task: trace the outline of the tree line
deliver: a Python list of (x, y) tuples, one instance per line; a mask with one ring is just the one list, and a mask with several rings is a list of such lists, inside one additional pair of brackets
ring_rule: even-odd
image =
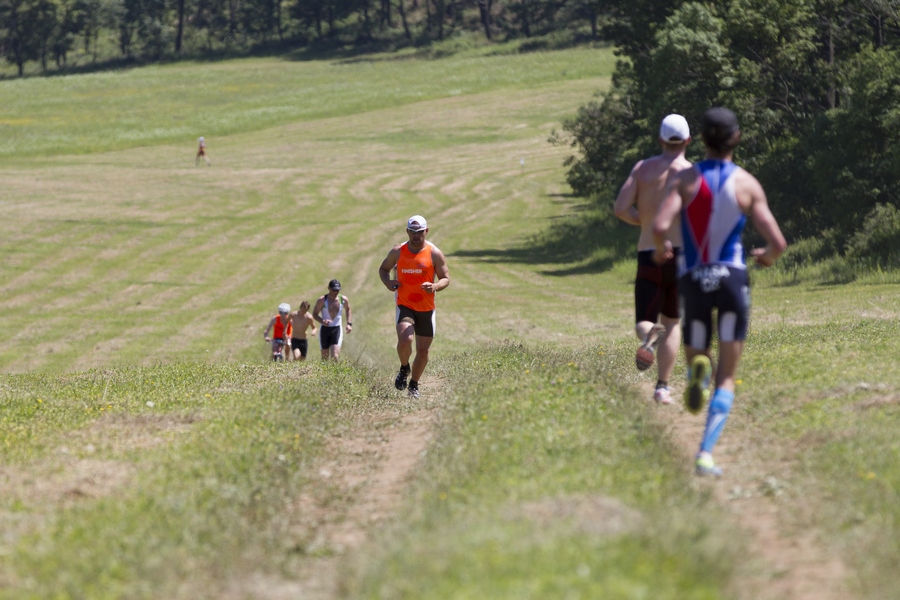
[[(577, 194), (610, 203), (634, 162), (659, 150), (655, 137), (660, 120), (672, 111), (685, 115), (695, 132), (701, 115), (709, 106), (727, 106), (739, 115), (743, 136), (735, 159), (758, 177), (766, 189), (772, 209), (791, 239), (816, 239), (813, 255), (835, 253), (881, 263), (900, 263), (900, 4), (894, 0), (727, 0), (712, 4), (679, 0), (616, 0), (610, 8), (615, 18), (609, 32), (621, 55), (609, 91), (580, 108), (577, 116), (564, 124), (577, 153), (568, 160), (568, 180)], [(703, 153), (700, 139), (689, 147), (688, 158), (698, 160)]]
[(473, 31), (490, 39), (537, 35), (562, 29), (583, 28), (598, 40), (605, 11), (601, 0), (0, 0), (0, 50), (21, 76), (27, 63), (35, 61), (46, 71), (49, 65), (64, 66), (70, 53), (77, 48), (96, 60), (103, 42), (112, 41), (119, 57), (154, 60), (191, 53), (211, 52), (229, 48), (250, 48), (255, 45), (278, 44), (282, 49), (302, 47), (318, 42), (365, 43), (394, 38), (409, 44), (443, 39), (457, 31)]

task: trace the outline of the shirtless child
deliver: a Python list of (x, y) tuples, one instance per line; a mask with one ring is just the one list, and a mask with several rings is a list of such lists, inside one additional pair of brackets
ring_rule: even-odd
[(636, 365), (639, 370), (646, 370), (652, 365), (655, 351), (659, 345), (658, 376), (653, 400), (661, 404), (672, 403), (668, 382), (673, 371), (681, 339), (679, 317), (676, 262), (682, 242), (680, 227), (673, 227), (666, 233), (667, 239), (675, 249), (674, 256), (663, 265), (657, 265), (653, 260), (655, 245), (653, 234), (653, 224), (658, 210), (666, 195), (667, 178), (692, 165), (683, 155), (691, 139), (688, 123), (682, 115), (672, 114), (664, 118), (660, 127), (659, 140), (662, 147), (662, 154), (638, 162), (619, 192), (615, 205), (615, 215), (625, 222), (640, 227), (638, 246), (638, 265), (635, 286), (635, 332), (641, 344), (636, 354)]
[(312, 315), (309, 311), (310, 305), (309, 301), (303, 300), (300, 304), (299, 309), (295, 312), (291, 313), (290, 318), (293, 331), (293, 336), (291, 339), (291, 345), (293, 356), (293, 360), (306, 360), (308, 350), (307, 329), (311, 327), (310, 335), (315, 336), (318, 330)]

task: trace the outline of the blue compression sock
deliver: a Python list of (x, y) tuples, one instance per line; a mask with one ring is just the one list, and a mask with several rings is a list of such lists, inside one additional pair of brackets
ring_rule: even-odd
[(734, 400), (734, 393), (720, 388), (715, 390), (715, 392), (709, 406), (706, 426), (700, 448), (701, 452), (711, 452), (714, 446), (718, 440), (723, 429)]

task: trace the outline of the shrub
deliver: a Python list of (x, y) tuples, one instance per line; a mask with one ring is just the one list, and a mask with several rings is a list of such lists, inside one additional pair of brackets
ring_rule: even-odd
[(900, 210), (892, 204), (876, 204), (875, 208), (867, 214), (862, 226), (850, 239), (847, 245), (846, 257), (848, 261), (873, 267), (890, 267), (900, 264)]

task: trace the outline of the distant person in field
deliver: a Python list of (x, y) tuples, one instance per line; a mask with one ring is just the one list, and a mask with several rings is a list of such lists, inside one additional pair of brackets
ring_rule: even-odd
[[(429, 352), (435, 333), (435, 294), (450, 285), (449, 270), (443, 253), (425, 238), (429, 230), (425, 218), (418, 214), (408, 219), (406, 230), (409, 240), (393, 247), (379, 268), (380, 279), (387, 289), (395, 292), (396, 310), (397, 353), (400, 360), (400, 368), (395, 380), (395, 387), (399, 390), (408, 389), (408, 396), (419, 399), (419, 382), (428, 362)], [(411, 366), (413, 339), (415, 339), (416, 356)], [(391, 278), (391, 271), (396, 267), (397, 271), (395, 280)]]
[(764, 190), (756, 178), (732, 162), (733, 152), (740, 142), (741, 134), (736, 114), (725, 108), (718, 107), (707, 110), (701, 121), (701, 133), (706, 149), (706, 160), (682, 171), (670, 178), (667, 188), (675, 193), (667, 194), (653, 225), (656, 261), (661, 264), (675, 256), (668, 232), (679, 217), (683, 236), (683, 252), (679, 262), (679, 292), (682, 298), (684, 342), (690, 380), (683, 396), (687, 409), (696, 415), (710, 398), (712, 314), (716, 310), (718, 330), (718, 362), (714, 392), (709, 406), (706, 425), (695, 464), (696, 474), (719, 476), (723, 470), (714, 464), (712, 451), (723, 429), (734, 400), (736, 372), (748, 330), (750, 303), (749, 281), (741, 237), (748, 215), (759, 235), (767, 242), (765, 247), (751, 250), (749, 254), (761, 267), (771, 266), (786, 248), (786, 242), (769, 208)]
[(201, 157), (205, 160), (207, 166), (211, 166), (211, 162), (207, 154), (205, 138), (202, 136), (198, 138), (198, 149), (197, 154), (195, 160), (195, 166), (199, 164), (199, 161)]
[[(264, 333), (264, 339), (272, 344), (272, 361), (281, 361), (285, 360), (285, 346), (290, 352), (290, 341), (292, 334), (292, 325), (289, 317), (290, 309), (290, 304), (283, 303), (278, 306), (278, 314), (272, 317)], [(269, 331), (272, 331), (272, 338), (269, 337)]]
[[(348, 334), (352, 331), (352, 315), (349, 298), (340, 294), (341, 284), (337, 279), (332, 279), (328, 286), (329, 292), (318, 299), (312, 314), (314, 320), (321, 324), (319, 334), (322, 360), (330, 358), (337, 361), (341, 350), (344, 331)], [(344, 327), (342, 314), (346, 314), (346, 326)]]
[(307, 329), (311, 327), (310, 335), (315, 336), (317, 333), (316, 323), (312, 315), (309, 311), (310, 305), (309, 301), (303, 300), (300, 304), (298, 311), (290, 313), (290, 321), (293, 332), (291, 339), (291, 347), (294, 360), (305, 360), (307, 356), (308, 350)]
[(661, 404), (672, 404), (671, 393), (668, 384), (674, 368), (680, 343), (680, 335), (676, 260), (680, 253), (681, 231), (675, 226), (664, 234), (673, 247), (673, 256), (662, 265), (656, 264), (653, 259), (654, 250), (653, 223), (666, 192), (666, 181), (672, 175), (692, 165), (683, 155), (692, 138), (686, 118), (677, 114), (671, 114), (663, 118), (658, 135), (663, 153), (636, 163), (620, 191), (615, 204), (615, 215), (625, 222), (641, 228), (637, 246), (637, 272), (635, 282), (635, 332), (641, 343), (636, 353), (636, 366), (640, 371), (652, 367), (657, 346), (659, 353), (654, 400)]

